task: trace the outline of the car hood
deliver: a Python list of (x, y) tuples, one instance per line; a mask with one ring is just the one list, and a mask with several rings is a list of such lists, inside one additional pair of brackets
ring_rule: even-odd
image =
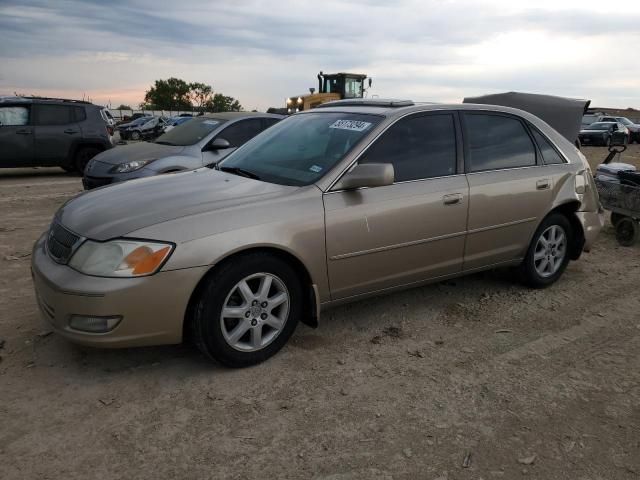
[(114, 165), (137, 160), (157, 159), (180, 154), (186, 148), (183, 146), (173, 146), (147, 142), (142, 142), (122, 146), (104, 151), (94, 157), (96, 161)]
[(123, 236), (133, 231), (174, 219), (215, 210), (237, 207), (249, 203), (257, 203), (276, 196), (289, 194), (298, 187), (284, 186), (259, 181), (206, 168), (178, 174), (157, 176), (120, 183), (86, 192), (67, 202), (56, 214), (56, 220), (70, 230), (81, 236), (101, 241)]

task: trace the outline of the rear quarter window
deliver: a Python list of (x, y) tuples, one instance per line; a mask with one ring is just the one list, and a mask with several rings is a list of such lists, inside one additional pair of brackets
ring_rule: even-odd
[(544, 164), (561, 164), (566, 163), (562, 157), (547, 138), (535, 128), (531, 127), (532, 132), (535, 140), (540, 150)]
[(536, 152), (532, 141), (522, 122), (518, 118), (494, 114), (470, 113), (463, 113), (467, 148), (465, 158), (467, 170), (471, 172), (532, 166), (536, 165)]

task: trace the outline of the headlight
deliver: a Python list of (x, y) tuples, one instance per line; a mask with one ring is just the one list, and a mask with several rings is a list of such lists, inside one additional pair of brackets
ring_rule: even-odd
[(135, 277), (154, 274), (164, 263), (170, 255), (174, 245), (165, 243), (122, 239), (124, 240), (114, 240), (102, 243), (89, 240), (84, 242), (71, 258), (69, 265), (80, 272), (89, 275), (109, 277)]
[(110, 169), (110, 173), (125, 173), (134, 171), (138, 170), (142, 168), (146, 165), (152, 162), (157, 159), (149, 159), (145, 160), (137, 160), (116, 165)]

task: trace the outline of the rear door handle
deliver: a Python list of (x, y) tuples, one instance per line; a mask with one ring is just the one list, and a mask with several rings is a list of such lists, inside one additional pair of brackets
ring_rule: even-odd
[(544, 190), (550, 188), (550, 180), (548, 179), (540, 179), (542, 180), (538, 180), (536, 184), (536, 188), (539, 190)]
[(78, 130), (72, 129), (68, 129), (64, 130), (64, 133), (67, 134), (74, 134), (79, 133)]
[(23, 135), (28, 135), (32, 134), (32, 131), (28, 129), (20, 129), (22, 130), (18, 130), (14, 133), (18, 134)]
[(443, 196), (443, 201), (444, 205), (453, 205), (461, 203), (462, 197), (463, 199), (462, 194), (458, 193), (454, 193), (456, 194), (450, 194)]

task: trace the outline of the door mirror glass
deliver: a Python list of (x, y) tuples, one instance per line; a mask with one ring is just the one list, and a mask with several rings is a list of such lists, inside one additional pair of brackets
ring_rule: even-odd
[(357, 164), (351, 171), (346, 173), (336, 184), (332, 190), (350, 190), (367, 187), (376, 187), (390, 185), (394, 183), (394, 169), (392, 164), (386, 163), (369, 163), (365, 164)]
[(208, 144), (206, 151), (207, 150), (219, 150), (231, 148), (231, 144), (226, 139), (219, 137), (218, 137)]

